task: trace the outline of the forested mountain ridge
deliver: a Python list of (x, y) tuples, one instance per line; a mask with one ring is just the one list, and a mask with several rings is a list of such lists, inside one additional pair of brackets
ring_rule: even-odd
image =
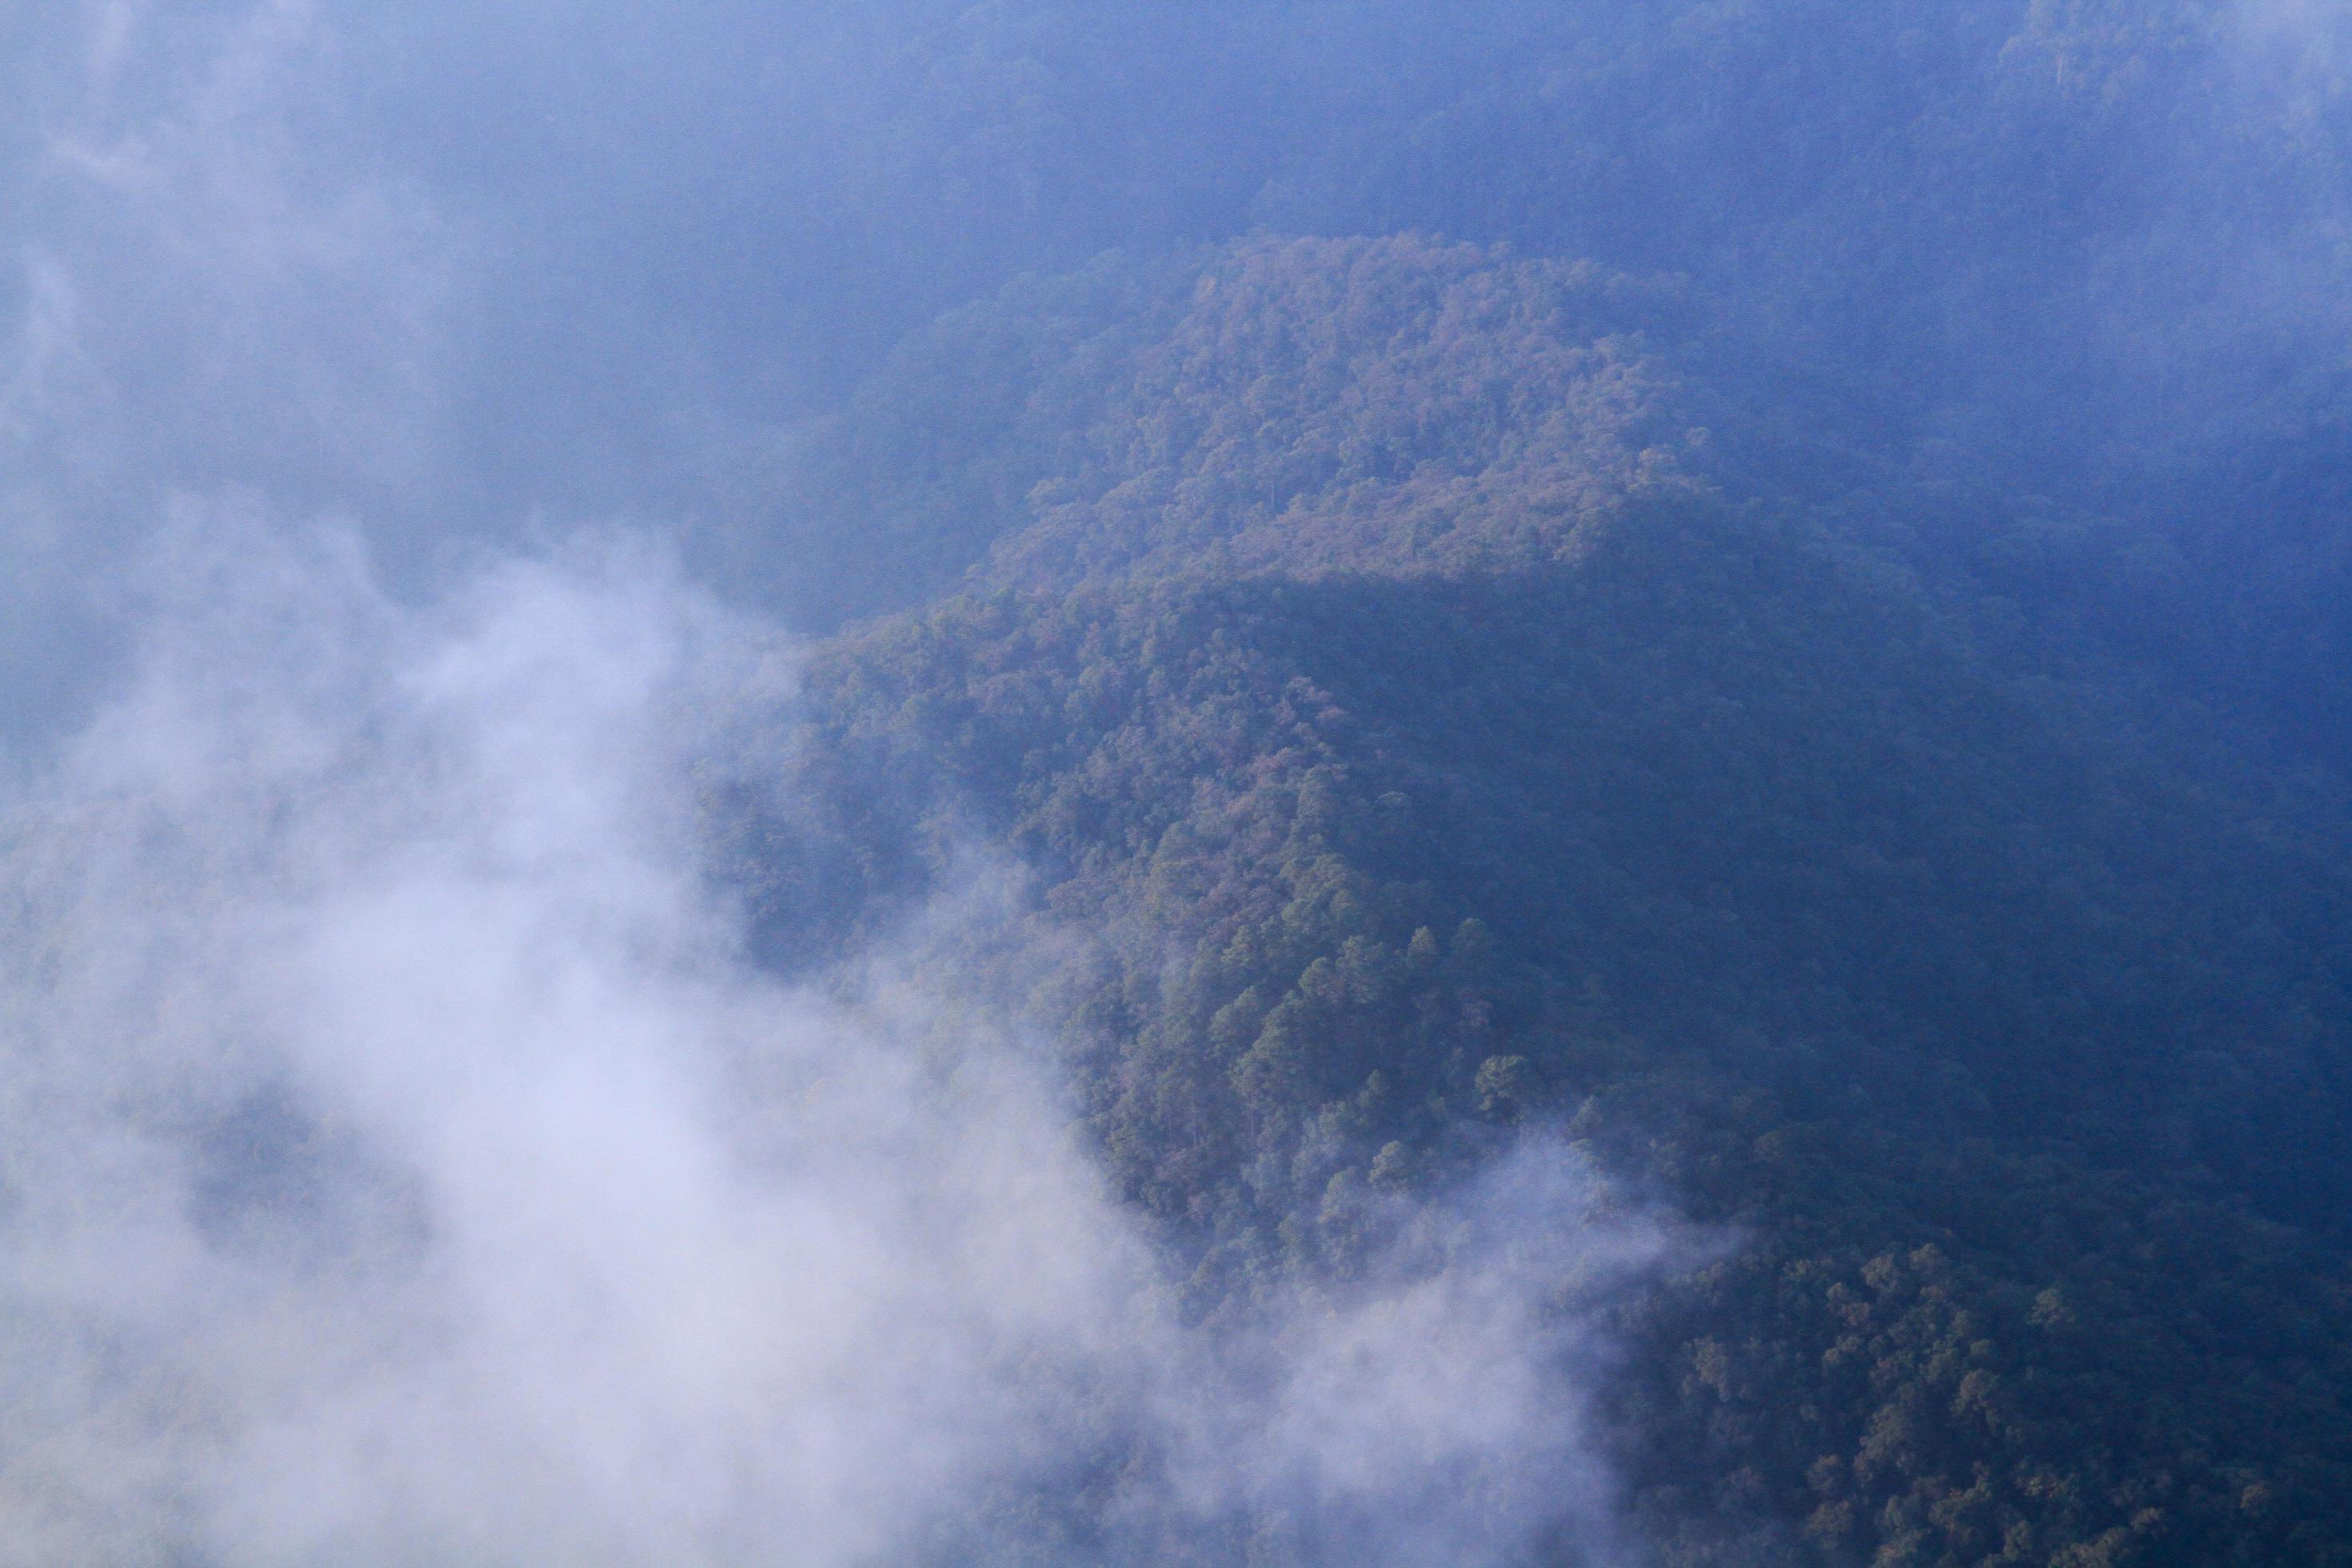
[[(943, 599), (849, 628), (820, 654), (796, 754), (837, 842), (1004, 842), (1033, 869), (1032, 944), (1062, 954), (1029, 1004), (1071, 1037), (1089, 1123), (1118, 1184), (1198, 1257), (1201, 1309), (1260, 1279), (1347, 1268), (1364, 1194), (1414, 1190), (1516, 1124), (1563, 1124), (1582, 1146), (1743, 1240), (1627, 1319), (1634, 1356), (1617, 1399), (1635, 1510), (1664, 1562), (2168, 1563), (2337, 1562), (2352, 1454), (2352, 1368), (2322, 1325), (2342, 1309), (2351, 882), (2331, 810), (2266, 816), (2271, 774), (2218, 763), (2148, 716), (2126, 652), (2058, 616), (2035, 626), (1920, 529), (1784, 494), (1738, 497), (1738, 408), (1686, 389), (1670, 357), (1688, 337), (1676, 289), (1412, 238), (1246, 244), (1170, 276), (1027, 283), (889, 373), (893, 388), (989, 363), (989, 386), (1028, 385), (979, 437), (885, 450), (899, 484), (853, 486), (834, 526), (940, 527), (909, 555)], [(854, 904), (945, 871), (848, 854), (827, 863)], [(752, 857), (775, 917), (808, 900), (807, 862)], [(1104, 328), (1076, 325), (1107, 289), (1152, 300)], [(836, 435), (835, 475), (891, 434)]]
[(2025, 489), (1997, 445), (1941, 441), (1924, 456), (1890, 444), (1874, 412), (1801, 382), (1747, 382), (1725, 302), (1676, 276), (1645, 278), (1407, 236), (1389, 240), (1254, 240), (1147, 261), (1115, 255), (1068, 279), (1028, 279), (912, 336), (846, 406), (805, 437), (786, 495), (730, 553), (747, 576), (781, 549), (797, 569), (767, 582), (796, 617), (819, 624), (906, 605), (954, 585), (1040, 585), (1132, 570), (1227, 570), (1441, 572), (1539, 562), (1572, 548), (1577, 524), (1638, 498), (1712, 490), (1723, 501), (1824, 529), (1914, 582), (1991, 655), (2006, 649), (2046, 678), (2081, 672), (2105, 695), (2152, 672), (2182, 742), (2227, 731), (2227, 751), (2280, 747), (2345, 779), (2347, 685), (2327, 674), (2341, 643), (2343, 552), (2327, 521), (2325, 424), (2221, 470), (2176, 474), (2162, 446), (2139, 455), (2140, 484), (2166, 475), (2160, 497), (2100, 492), (2053, 474)]
[[(1706, 436), (1679, 413), (1673, 374), (1646, 346), (1642, 328), (1674, 321), (1675, 290), (1580, 266), (1518, 261), (1468, 247), (1409, 238), (1250, 242), (1149, 268), (1113, 258), (1078, 279), (1029, 282), (949, 318), (904, 350), (816, 447), (811, 491), (782, 514), (800, 556), (841, 566), (811, 574), (803, 592), (868, 596), (806, 605), (803, 614), (864, 610), (917, 583), (943, 587), (964, 571), (982, 585), (1043, 585), (1137, 574), (1492, 571), (1553, 559), (1571, 548), (1577, 524), (1637, 495), (1690, 481), (1678, 458)], [(880, 529), (898, 566), (880, 587), (858, 566)]]

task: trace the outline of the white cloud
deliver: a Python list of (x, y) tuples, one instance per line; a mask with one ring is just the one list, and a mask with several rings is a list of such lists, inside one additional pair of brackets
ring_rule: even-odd
[(1246, 1326), (1188, 1331), (1168, 1309), (1152, 1246), (1099, 1182), (1043, 1068), (1006, 1024), (878, 952), (855, 1000), (786, 985), (748, 965), (728, 902), (698, 865), (690, 777), (744, 758), (714, 715), (789, 700), (790, 661), (775, 643), (683, 589), (653, 552), (614, 542), (499, 567), (423, 608), (386, 599), (348, 534), (289, 547), (258, 521), (190, 516), (162, 559), (138, 676), (18, 810), (10, 840), (0, 1086), (0, 1562), (961, 1562), (989, 1547), (1093, 1562), (1252, 1532), (1309, 1563), (1510, 1562), (1548, 1525), (1606, 1547), (1608, 1484), (1580, 1430), (1576, 1280), (1604, 1290), (1641, 1277), (1665, 1243), (1563, 1152), (1534, 1143), (1448, 1202), (1395, 1216), (1401, 1237), (1367, 1285), (1278, 1300)]

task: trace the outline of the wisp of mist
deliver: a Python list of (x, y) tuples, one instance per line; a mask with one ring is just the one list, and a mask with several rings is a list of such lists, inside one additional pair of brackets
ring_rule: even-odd
[[(1509, 1563), (1565, 1543), (1613, 1561), (1609, 1480), (1580, 1411), (1597, 1348), (1589, 1304), (1654, 1267), (1669, 1232), (1621, 1206), (1564, 1148), (1530, 1139), (1468, 1184), (1398, 1212), (1387, 1252), (1353, 1285), (1302, 1286), (1213, 1331), (1171, 1307), (1162, 1249), (1104, 1188), (1035, 1043), (979, 1000), (943, 993), (903, 951), (858, 953), (856, 984), (791, 984), (757, 966), (697, 826), (711, 778), (775, 775), (731, 713), (792, 704), (791, 647), (699, 596), (650, 548), (616, 538), (490, 565), (430, 603), (396, 602), (347, 531), (295, 532), (198, 508), (155, 559), (131, 678), (8, 814), (0, 1105), (0, 1563), (246, 1563), (1107, 1562)], [(961, 919), (950, 898), (915, 924)]]

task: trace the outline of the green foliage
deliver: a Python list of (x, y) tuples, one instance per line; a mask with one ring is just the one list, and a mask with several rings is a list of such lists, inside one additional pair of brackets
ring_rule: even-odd
[[(1015, 945), (1047, 953), (1027, 1003), (1068, 1037), (1079, 1100), (1113, 1180), (1192, 1255), (1195, 1311), (1297, 1272), (1344, 1274), (1358, 1259), (1352, 1194), (1439, 1182), (1522, 1126), (1549, 1124), (1738, 1242), (1620, 1323), (1630, 1360), (1610, 1394), (1636, 1515), (1663, 1561), (1693, 1563), (2329, 1563), (2352, 1559), (2352, 1364), (2329, 1325), (2345, 1310), (2352, 883), (2328, 811), (2274, 811), (2275, 779), (2150, 717), (2149, 689), (2082, 618), (2024, 630), (1994, 567), (1859, 535), (1835, 510), (1729, 503), (1706, 479), (1685, 395), (1615, 313), (1664, 299), (1604, 275), (1412, 241), (1252, 245), (1212, 258), (1119, 327), (1075, 329), (1105, 276), (949, 328), (1024, 359), (1028, 389), (890, 506), (908, 527), (940, 495), (927, 583), (959, 562), (966, 592), (836, 638), (815, 661), (795, 764), (819, 827), (772, 840), (923, 845), (937, 873), (968, 837), (1008, 844), (1035, 877)], [(812, 863), (878, 895), (919, 884), (923, 858), (751, 852), (756, 905), (783, 915)]]

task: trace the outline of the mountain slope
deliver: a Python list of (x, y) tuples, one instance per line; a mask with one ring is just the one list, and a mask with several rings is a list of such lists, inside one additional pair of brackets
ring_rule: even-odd
[[(1024, 347), (1033, 388), (910, 490), (872, 482), (846, 492), (908, 528), (947, 496), (929, 561), (966, 561), (961, 594), (847, 632), (820, 657), (800, 764), (838, 844), (1005, 842), (1034, 873), (1026, 944), (1055, 956), (1030, 1005), (1071, 1039), (1082, 1101), (1117, 1182), (1198, 1258), (1197, 1310), (1290, 1275), (1350, 1268), (1364, 1194), (1431, 1184), (1524, 1123), (1559, 1123), (1615, 1168), (1743, 1237), (1731, 1258), (1681, 1281), (1623, 1325), (1636, 1353), (1617, 1392), (1636, 1510), (1669, 1561), (2338, 1562), (2352, 1461), (2352, 1367), (2323, 1325), (2346, 1300), (2347, 860), (2326, 821), (2272, 813), (2260, 774), (2216, 768), (2146, 723), (2139, 678), (2075, 627), (2028, 628), (1972, 574), (1844, 518), (1725, 494), (1669, 362), (1612, 310), (1672, 322), (1664, 293), (1595, 274), (1403, 240), (1254, 246), (1212, 258), (1118, 328), (1073, 331), (1100, 273), (1059, 304), (1043, 284), (951, 339)], [(875, 893), (919, 883), (923, 867), (846, 850), (828, 873)], [(789, 879), (754, 897), (788, 910)]]

